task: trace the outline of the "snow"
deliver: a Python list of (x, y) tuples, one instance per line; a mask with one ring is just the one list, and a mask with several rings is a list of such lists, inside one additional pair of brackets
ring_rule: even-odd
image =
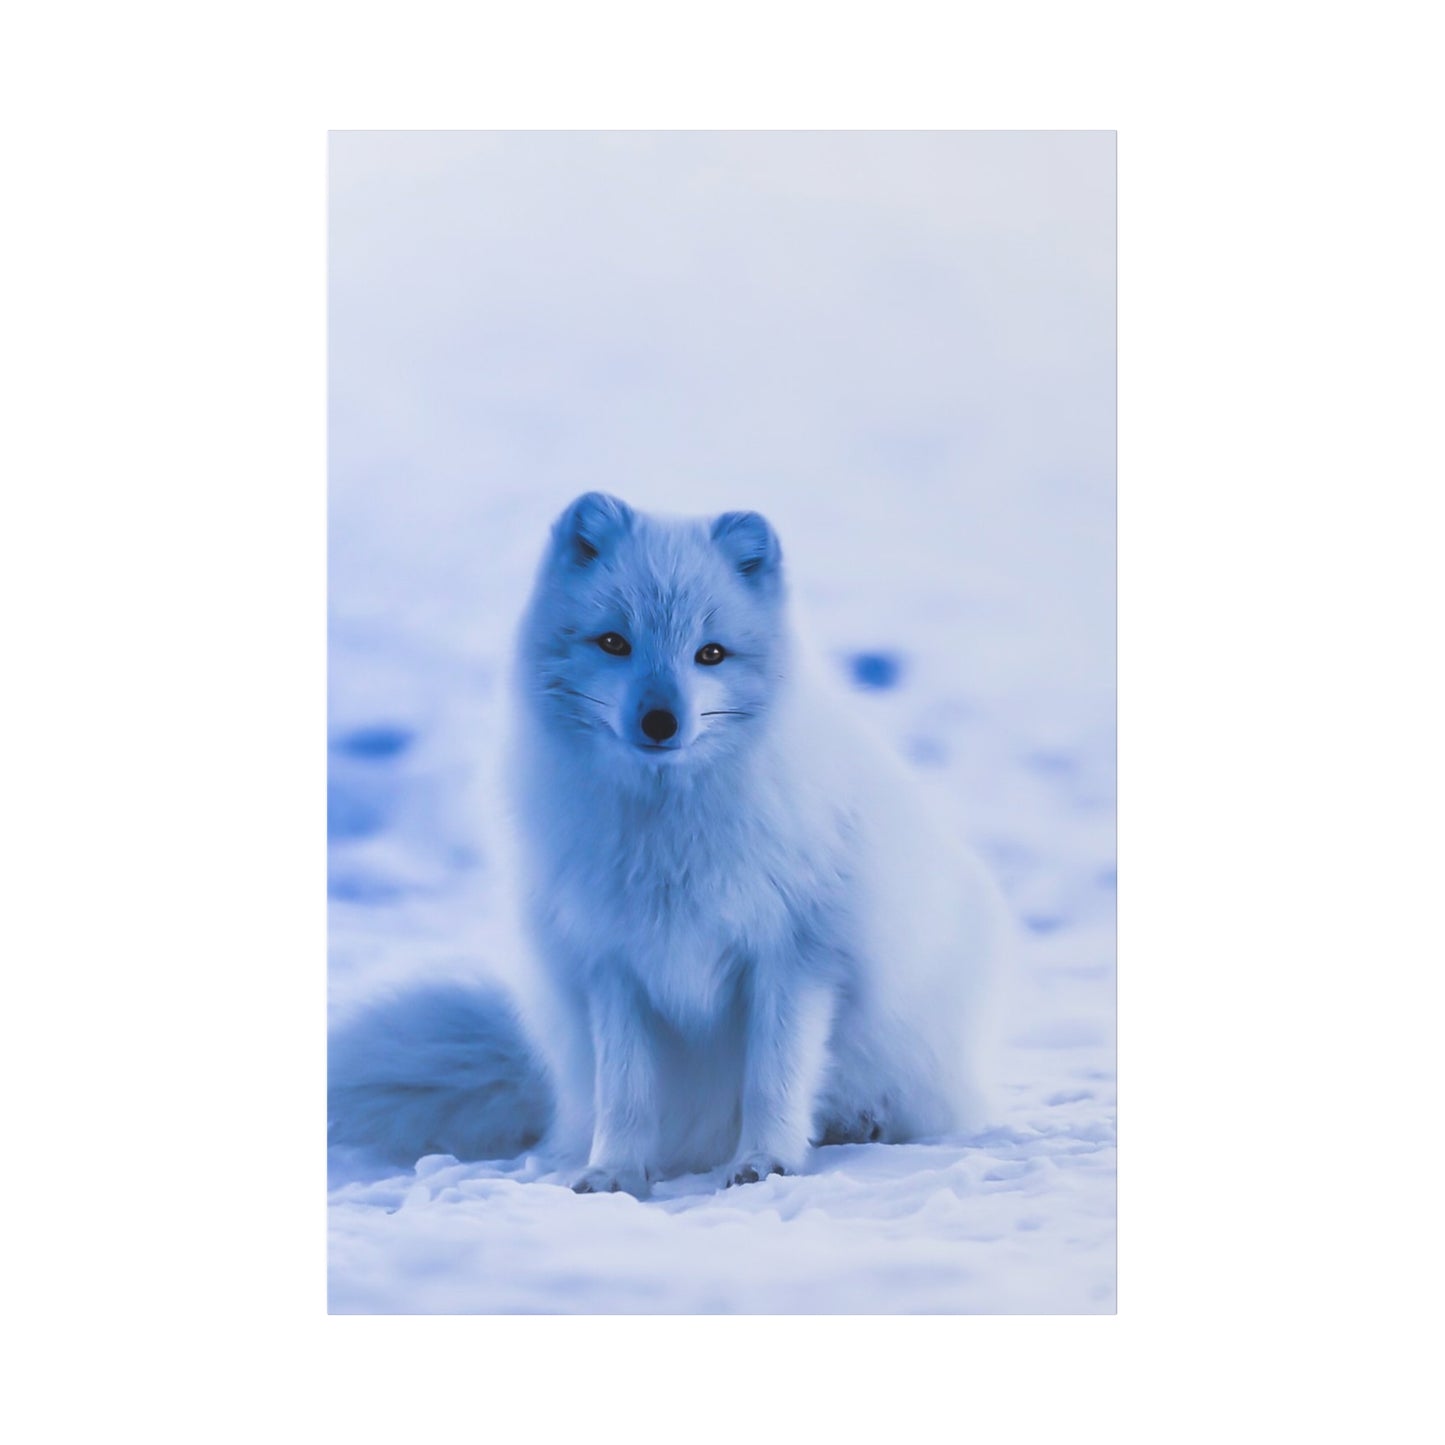
[(420, 1160), (413, 1175), (335, 1190), (332, 1208), (332, 1309), (348, 1311), (521, 1312), (818, 1312), (1097, 1311), (1112, 1307), (1112, 1162), (1109, 1130), (1060, 1120), (1050, 1132), (1002, 1130), (979, 1145), (846, 1145), (827, 1148), (808, 1173), (720, 1191), (717, 1179), (694, 1176), (661, 1185), (646, 1203), (624, 1195), (575, 1196), (560, 1183), (540, 1182), (533, 1159), (507, 1168), (462, 1165), (445, 1155)]
[(512, 626), (550, 519), (576, 492), (602, 486), (647, 509), (698, 513), (756, 506), (776, 524), (808, 632), (997, 872), (1019, 921), (1020, 943), (998, 1043), (995, 1127), (971, 1139), (819, 1149), (804, 1174), (729, 1190), (702, 1176), (664, 1183), (651, 1199), (574, 1195), (534, 1157), (480, 1165), (432, 1155), (401, 1175), (337, 1151), (329, 1206), (331, 1307), (334, 1312), (1108, 1312), (1114, 1308), (1113, 138), (1073, 134), (356, 135), (332, 141), (331, 353), (330, 972), (333, 1015), (430, 978), (506, 976), (516, 959), (497, 901), (497, 794), (488, 777)]

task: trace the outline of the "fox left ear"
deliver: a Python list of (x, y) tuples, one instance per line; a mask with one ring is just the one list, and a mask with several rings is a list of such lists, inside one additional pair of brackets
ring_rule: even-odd
[(746, 581), (757, 583), (776, 575), (781, 565), (781, 547), (776, 534), (766, 519), (756, 512), (730, 512), (717, 517), (712, 524), (711, 537)]

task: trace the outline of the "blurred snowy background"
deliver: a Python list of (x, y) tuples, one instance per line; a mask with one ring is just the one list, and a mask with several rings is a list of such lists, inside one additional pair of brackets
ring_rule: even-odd
[(781, 533), (795, 601), (812, 634), (1002, 879), (1023, 936), (999, 1062), (999, 1127), (971, 1141), (823, 1149), (806, 1175), (717, 1193), (714, 1180), (678, 1180), (652, 1200), (575, 1195), (542, 1176), (536, 1160), (468, 1166), (438, 1155), (399, 1175), (336, 1157), (330, 1201), (333, 1311), (1108, 1311), (1114, 1308), (1114, 138), (1108, 133), (393, 133), (332, 137), (330, 235), (330, 974), (333, 1017), (409, 979), (507, 969), (511, 950), (489, 887), (496, 801), (485, 770), (512, 632), (550, 520), (577, 492), (602, 487), (643, 508), (680, 512), (763, 510)]

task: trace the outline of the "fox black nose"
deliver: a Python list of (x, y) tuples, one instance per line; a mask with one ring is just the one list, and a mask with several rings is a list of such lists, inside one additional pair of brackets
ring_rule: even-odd
[(674, 714), (664, 710), (654, 709), (645, 714), (641, 721), (642, 731), (655, 742), (662, 742), (670, 738), (677, 732), (678, 725)]

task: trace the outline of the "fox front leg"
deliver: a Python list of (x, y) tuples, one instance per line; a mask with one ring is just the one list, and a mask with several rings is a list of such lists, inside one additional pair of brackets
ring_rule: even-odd
[(765, 972), (756, 976), (749, 1003), (740, 1137), (737, 1154), (727, 1173), (729, 1185), (749, 1183), (799, 1170), (807, 1157), (815, 1104), (826, 1066), (828, 1041), (837, 1000), (832, 990), (819, 984), (779, 987)]
[(575, 1193), (625, 1192), (641, 1199), (648, 1193), (648, 1160), (653, 1156), (657, 1132), (657, 1061), (654, 1041), (646, 1023), (645, 1009), (631, 988), (610, 984), (592, 993), (590, 1008), (594, 1061), (594, 1130), (587, 1168), (572, 1182)]

